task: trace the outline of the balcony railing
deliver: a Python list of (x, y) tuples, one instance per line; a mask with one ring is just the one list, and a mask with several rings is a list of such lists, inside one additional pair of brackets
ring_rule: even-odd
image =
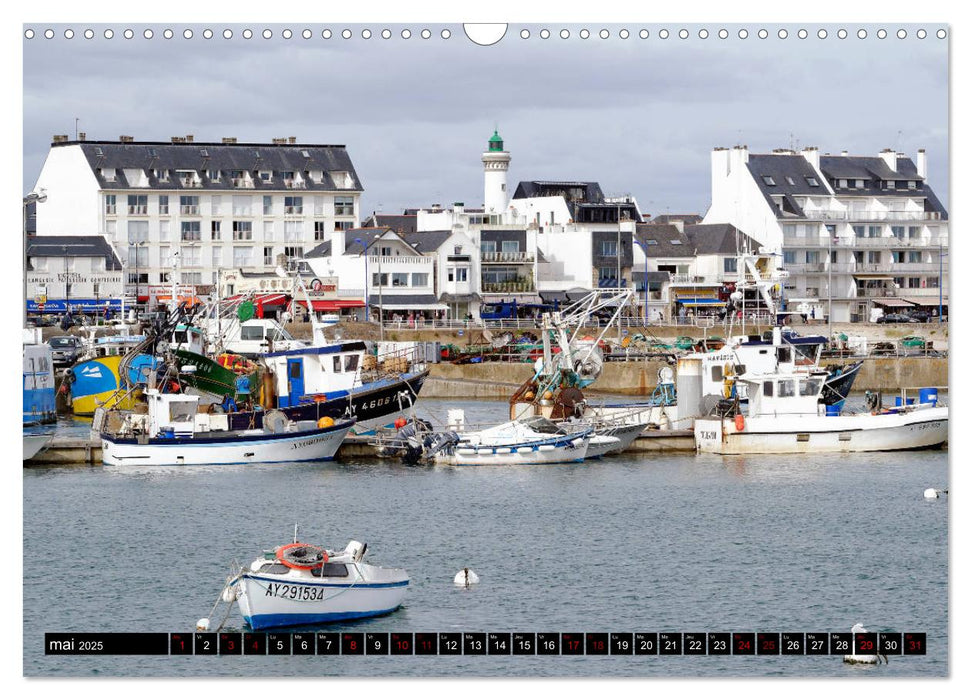
[(481, 263), (532, 264), (535, 260), (533, 253), (526, 251), (483, 251), (481, 254)]
[(137, 215), (144, 216), (148, 214), (147, 208), (148, 209), (147, 205), (128, 205), (128, 215)]
[(368, 255), (367, 260), (368, 264), (371, 269), (376, 272), (379, 265), (383, 267), (394, 267), (399, 267), (402, 265), (406, 265), (424, 267), (430, 267), (434, 263), (433, 259), (420, 256), (388, 256)]
[[(862, 248), (937, 248), (942, 246), (938, 239), (928, 237), (910, 238), (899, 238), (894, 236), (866, 237), (840, 237), (833, 239), (815, 236), (806, 237), (790, 236), (783, 236), (783, 247), (790, 250), (806, 249), (851, 248), (855, 247)], [(945, 240), (942, 247), (948, 247)]]
[(510, 281), (506, 282), (482, 282), (482, 293), (516, 293), (535, 292), (535, 286), (532, 281), (515, 282)]
[(869, 210), (858, 211), (846, 210), (804, 210), (806, 218), (810, 220), (861, 221), (928, 221), (941, 220), (941, 214), (937, 212), (913, 211), (891, 211)]

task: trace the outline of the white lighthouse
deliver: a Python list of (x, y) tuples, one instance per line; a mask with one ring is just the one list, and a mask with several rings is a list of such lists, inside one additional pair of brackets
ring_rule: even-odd
[(489, 149), (481, 155), (484, 168), (484, 205), (485, 213), (501, 214), (505, 212), (508, 203), (507, 182), (507, 172), (511, 158), (509, 153), (503, 149), (503, 141), (496, 129), (488, 143)]

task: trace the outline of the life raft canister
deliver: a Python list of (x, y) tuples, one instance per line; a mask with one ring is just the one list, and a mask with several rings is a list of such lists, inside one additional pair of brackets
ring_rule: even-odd
[(745, 425), (745, 419), (743, 414), (737, 414), (734, 419), (735, 429), (740, 432), (744, 431)]
[(305, 543), (292, 543), (278, 548), (275, 553), (278, 560), (289, 568), (301, 570), (310, 570), (318, 568), (329, 560), (327, 553), (322, 547)]

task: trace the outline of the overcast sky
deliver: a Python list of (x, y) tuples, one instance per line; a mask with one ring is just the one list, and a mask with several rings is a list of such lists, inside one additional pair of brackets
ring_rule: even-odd
[[(197, 141), (217, 141), (226, 135), (257, 143), (292, 134), (302, 143), (345, 143), (365, 188), (362, 211), (398, 212), (405, 207), (462, 201), (468, 206), (482, 205), (482, 153), (496, 124), (512, 157), (509, 180), (550, 179), (599, 181), (605, 193), (634, 193), (645, 213), (705, 212), (710, 200), (710, 152), (713, 147), (747, 144), (754, 153), (789, 146), (818, 146), (822, 152), (874, 155), (887, 146), (914, 155), (921, 146), (928, 151), (930, 184), (948, 205), (948, 42), (931, 35), (921, 41), (910, 26), (907, 39), (856, 36), (857, 24), (842, 41), (832, 25), (787, 25), (790, 37), (781, 41), (773, 24), (768, 39), (738, 38), (732, 26), (730, 39), (698, 39), (695, 25), (688, 40), (658, 38), (659, 27), (639, 24), (625, 41), (617, 37), (619, 26), (608, 24), (611, 36), (578, 37), (580, 26), (555, 24), (553, 37), (543, 40), (536, 25), (511, 25), (504, 39), (491, 48), (474, 45), (455, 24), (449, 40), (440, 39), (441, 26), (429, 25), (433, 37), (400, 39), (398, 25), (391, 40), (380, 38), (381, 24), (371, 24), (373, 38), (359, 38), (364, 25), (337, 25), (334, 38), (322, 40), (318, 24), (310, 41), (300, 37), (300, 24), (289, 41), (280, 36), (283, 26), (258, 24), (273, 30), (273, 39), (243, 39), (237, 26), (232, 39), (202, 39), (202, 25), (191, 25), (196, 37), (183, 39), (184, 25), (172, 25), (176, 37), (164, 40), (160, 25), (111, 25), (116, 37), (106, 41), (99, 25), (93, 38), (63, 38), (64, 26), (52, 25), (57, 37), (24, 40), (24, 192), (33, 187), (54, 133), (74, 136), (76, 116), (89, 140), (134, 136), (136, 140), (160, 140), (191, 133)], [(810, 28), (809, 39), (796, 38), (798, 26)], [(348, 26), (355, 36), (347, 41), (337, 33)], [(135, 29), (134, 40), (121, 37), (126, 26)], [(153, 28), (155, 39), (142, 38), (145, 26)], [(572, 32), (568, 40), (557, 35), (564, 25)], [(651, 32), (645, 41), (637, 36), (642, 25)], [(823, 41), (815, 36), (820, 26), (830, 33)], [(525, 26), (533, 36), (519, 38)]]

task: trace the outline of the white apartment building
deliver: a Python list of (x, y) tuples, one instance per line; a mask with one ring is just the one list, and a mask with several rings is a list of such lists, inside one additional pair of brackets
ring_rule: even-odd
[(178, 261), (177, 281), (206, 296), (219, 279), (220, 268), (235, 268), (251, 274), (272, 271), (282, 260), (292, 263), (335, 232), (359, 226), (359, 199), (363, 188), (344, 146), (299, 144), (294, 137), (275, 139), (270, 143), (239, 143), (233, 138), (224, 138), (221, 143), (195, 142), (191, 135), (164, 142), (139, 142), (126, 135), (115, 141), (88, 141), (82, 133), (77, 141), (56, 135), (34, 189), (46, 188), (47, 200), (36, 208), (37, 236), (102, 235), (123, 254), (128, 293), (146, 302), (148, 285), (169, 284), (174, 262)]
[(883, 310), (896, 311), (923, 307), (932, 311), (947, 304), (947, 276), (948, 214), (929, 185), (926, 152), (919, 149), (916, 164), (905, 155), (887, 148), (876, 157), (820, 154), (815, 147), (797, 152), (780, 148), (770, 154), (750, 154), (744, 145), (729, 149), (717, 147), (712, 153), (712, 202), (704, 223), (731, 223), (744, 231), (778, 259), (778, 265), (791, 273), (784, 292), (787, 298), (818, 300), (823, 309), (831, 305), (832, 321), (867, 321)]

